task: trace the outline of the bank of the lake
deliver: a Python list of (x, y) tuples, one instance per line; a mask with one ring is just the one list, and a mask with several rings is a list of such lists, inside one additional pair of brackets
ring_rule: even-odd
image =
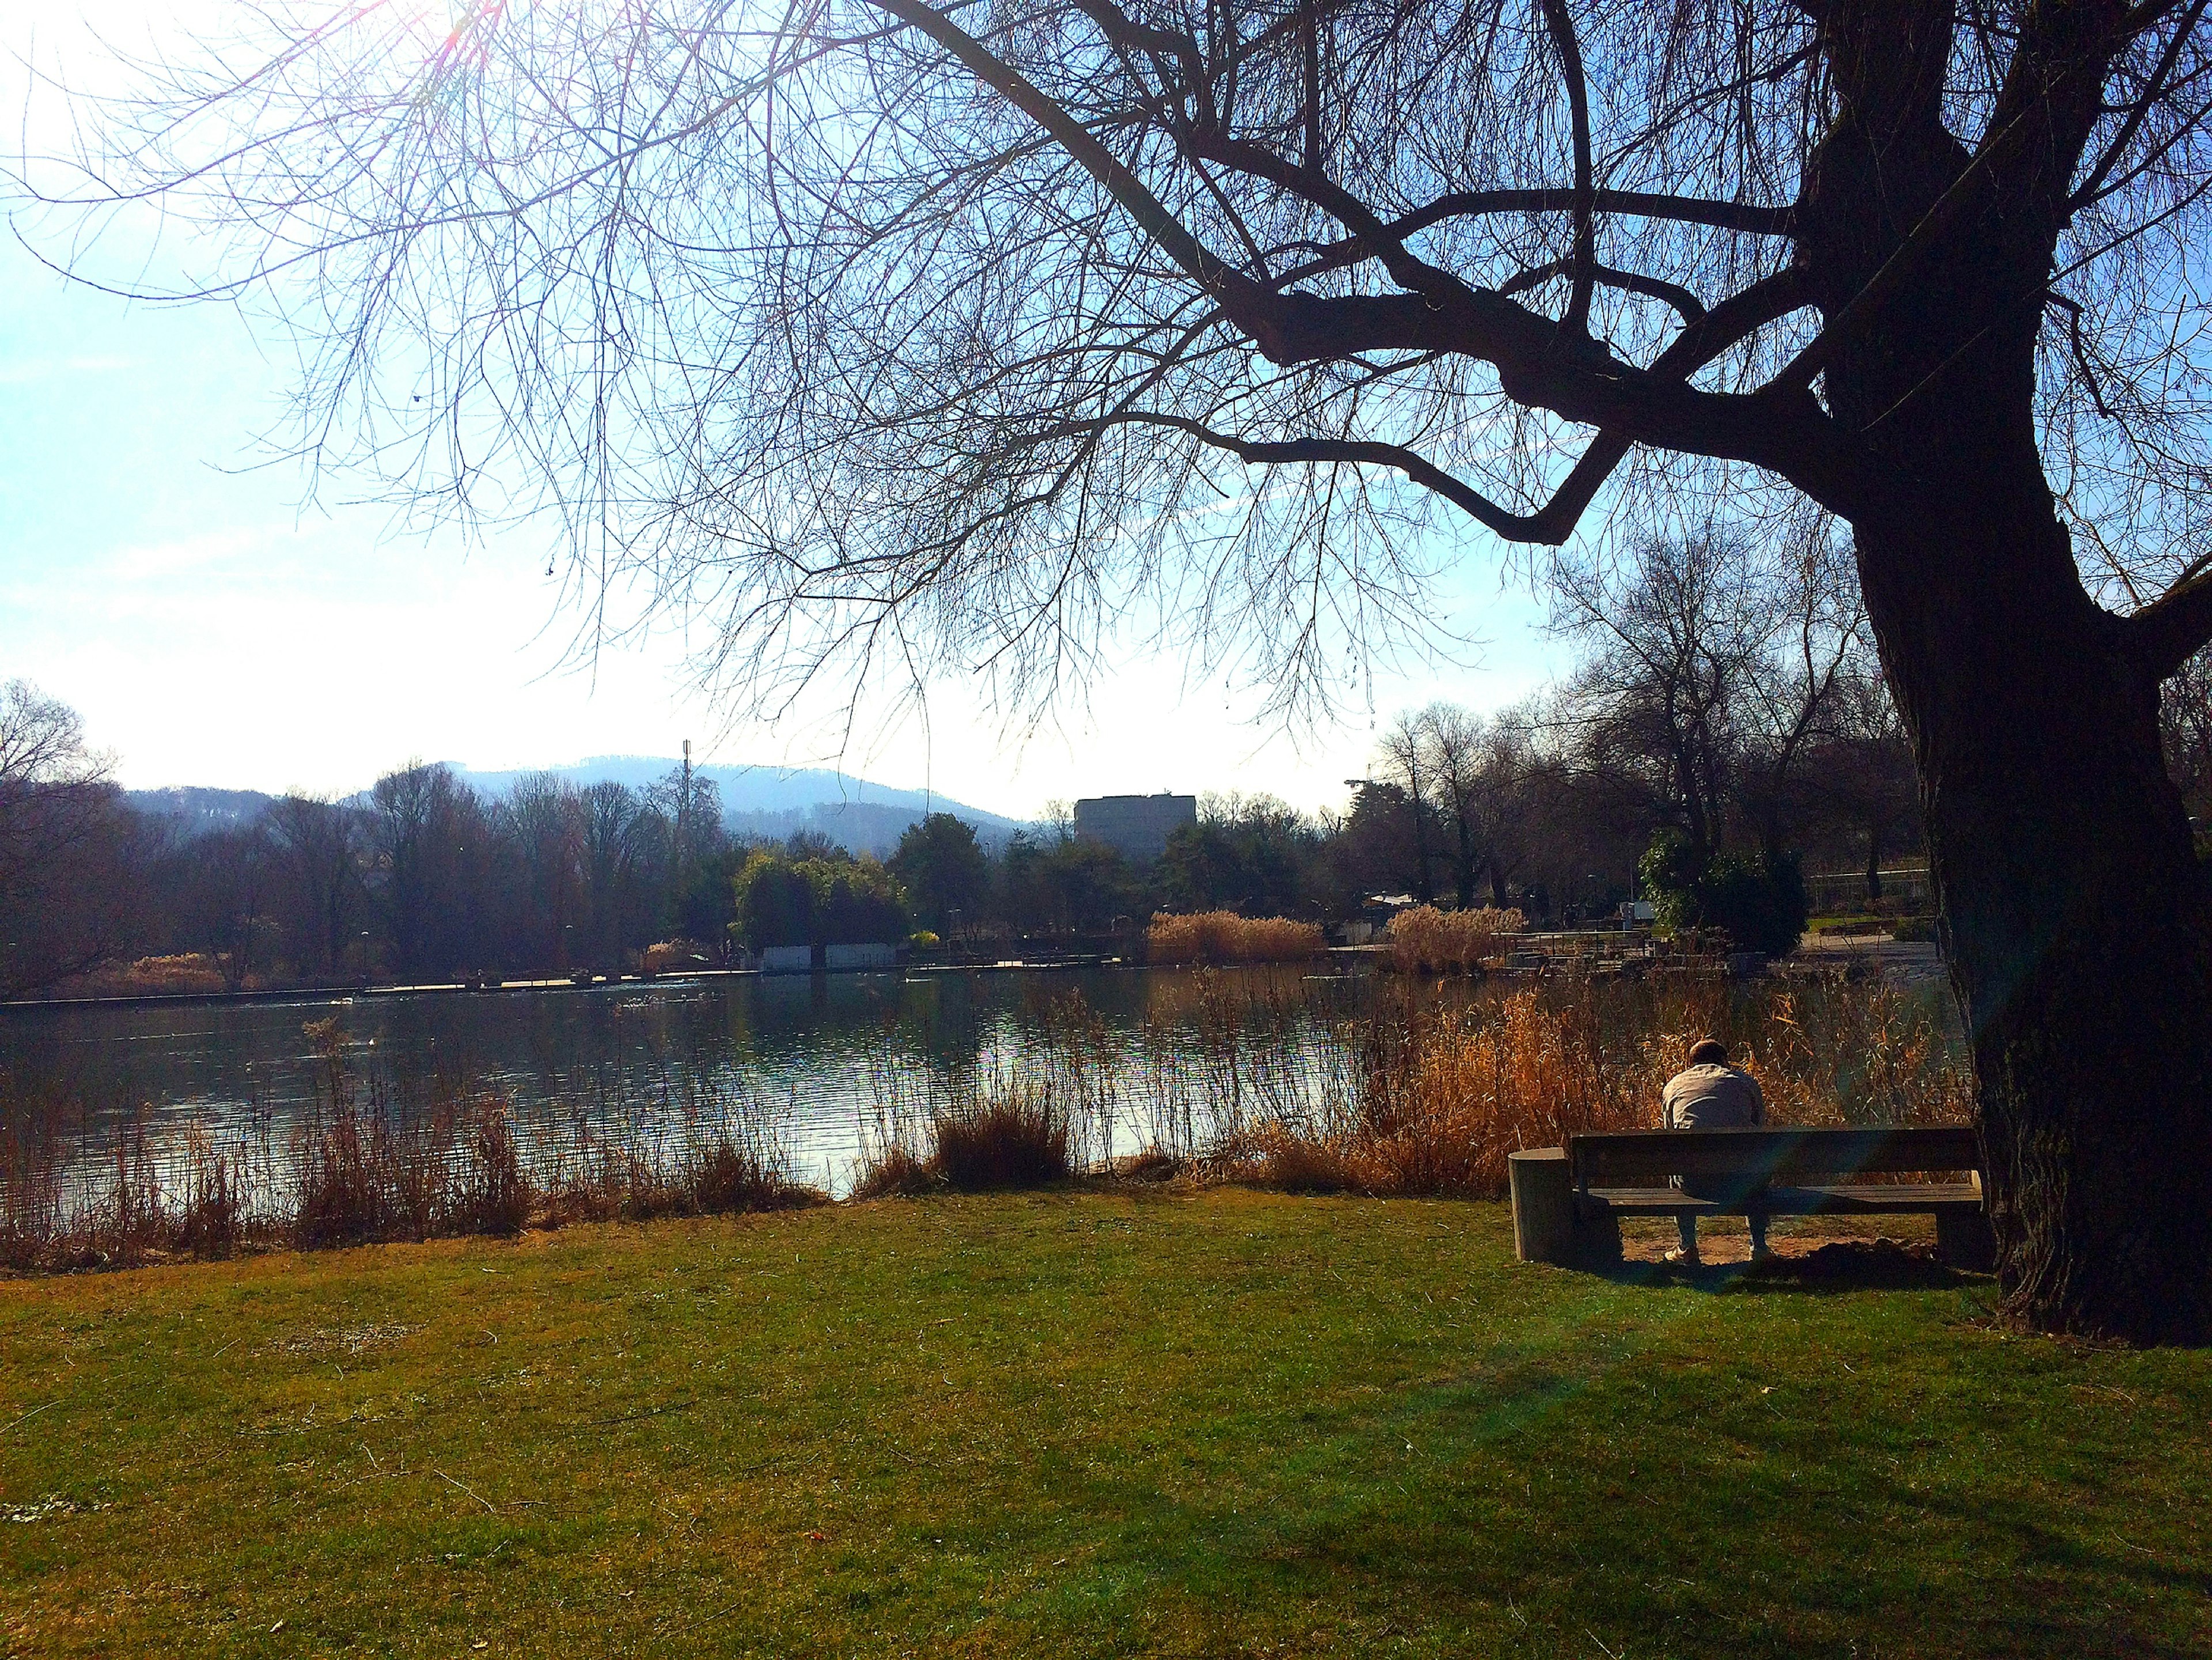
[(1279, 1053), (1316, 1057), (1321, 1028), (1364, 1003), (1368, 978), (1337, 964), (1212, 971), (1109, 969), (734, 976), (578, 988), (546, 986), (489, 994), (396, 993), (181, 1004), (0, 1006), (0, 1134), (20, 1101), (59, 1104), (58, 1140), (69, 1157), (97, 1170), (125, 1134), (142, 1128), (155, 1154), (174, 1166), (187, 1127), (198, 1125), (251, 1165), (279, 1163), (289, 1136), (330, 1102), (329, 1041), (339, 1043), (348, 1088), (371, 1093), (396, 1116), (422, 1116), (454, 1092), (495, 1091), (526, 1147), (574, 1136), (663, 1138), (701, 1097), (773, 1139), (795, 1177), (836, 1191), (890, 1119), (994, 1076), (1033, 1069), (1055, 1042), (1054, 1012), (1079, 998), (1117, 1073), (1115, 1116), (1100, 1153), (1127, 1152), (1158, 1137), (1161, 1113), (1184, 1110), (1202, 1081), (1184, 1078), (1206, 1024), (1265, 1036)]
[(1085, 1158), (1102, 1161), (1158, 1145), (1187, 1153), (1253, 1117), (1309, 1127), (1337, 1116), (1418, 1008), (1493, 1015), (1516, 990), (1534, 988), (1547, 1005), (1586, 1009), (1594, 1042), (1618, 1058), (1715, 1030), (1769, 1057), (1813, 1033), (1821, 1095), (1848, 1119), (1875, 1122), (1923, 1110), (1931, 1069), (1964, 1055), (1946, 991), (1832, 973), (1793, 981), (1413, 979), (1369, 973), (1362, 958), (1215, 970), (1115, 968), (762, 976), (532, 988), (491, 995), (398, 994), (194, 1004), (0, 1006), (0, 1189), (29, 1164), (58, 1166), (79, 1198), (113, 1181), (118, 1150), (142, 1152), (152, 1180), (181, 1189), (194, 1137), (245, 1178), (247, 1208), (288, 1207), (300, 1159), (299, 1141), (349, 1098), (394, 1126), (431, 1121), (458, 1103), (497, 1099), (529, 1164), (573, 1164), (590, 1149), (615, 1145), (650, 1160), (726, 1129), (773, 1150), (792, 1179), (841, 1194), (869, 1152), (947, 1102), (1050, 1074), (1079, 1097)]
[(2100, 1351), (2004, 1335), (1984, 1319), (1987, 1281), (1935, 1280), (1911, 1286), (1613, 1280), (1514, 1265), (1502, 1206), (1289, 1198), (1230, 1190), (1180, 1197), (1094, 1194), (939, 1200), (362, 1250), (0, 1283), (0, 1625), (11, 1654), (1020, 1654), (2143, 1655), (2212, 1652), (2212, 1357)]

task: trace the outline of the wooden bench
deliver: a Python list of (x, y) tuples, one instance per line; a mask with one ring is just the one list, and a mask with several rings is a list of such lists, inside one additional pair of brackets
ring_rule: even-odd
[[(1510, 1159), (1517, 1252), (1523, 1260), (1589, 1264), (1620, 1260), (1619, 1223), (1623, 1217), (1926, 1213), (1936, 1218), (1939, 1256), (1954, 1267), (1986, 1268), (1994, 1251), (1984, 1211), (1978, 1141), (1971, 1127), (1887, 1127), (1884, 1128), (1662, 1130), (1600, 1134), (1571, 1138), (1565, 1147), (1513, 1154)], [(1919, 1181), (1867, 1181), (1873, 1177), (1919, 1176)], [(1692, 1192), (1671, 1184), (1683, 1177)]]

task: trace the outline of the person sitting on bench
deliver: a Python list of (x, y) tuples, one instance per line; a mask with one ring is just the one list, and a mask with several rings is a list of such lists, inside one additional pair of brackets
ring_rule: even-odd
[[(1662, 1124), (1668, 1129), (1756, 1128), (1765, 1123), (1765, 1103), (1759, 1085), (1749, 1073), (1730, 1064), (1725, 1045), (1710, 1037), (1696, 1043), (1688, 1053), (1686, 1067), (1668, 1081), (1662, 1093)], [(1695, 1267), (1699, 1262), (1694, 1216), (1679, 1215), (1680, 1248), (1667, 1253), (1665, 1260)], [(1753, 1261), (1766, 1257), (1765, 1217), (1754, 1213), (1748, 1217)], [(1733, 1195), (1699, 1191), (1695, 1182), (1675, 1181), (1692, 1197), (1726, 1198)]]

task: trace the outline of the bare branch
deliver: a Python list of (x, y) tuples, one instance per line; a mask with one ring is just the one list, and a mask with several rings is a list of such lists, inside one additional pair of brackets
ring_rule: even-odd
[(1595, 264), (1593, 214), (1595, 192), (1588, 93), (1581, 50), (1565, 0), (1539, 0), (1554, 47), (1559, 56), (1570, 102), (1574, 150), (1574, 249), (1571, 259), (1573, 280), (1569, 307), (1561, 325), (1571, 334), (1586, 334)]

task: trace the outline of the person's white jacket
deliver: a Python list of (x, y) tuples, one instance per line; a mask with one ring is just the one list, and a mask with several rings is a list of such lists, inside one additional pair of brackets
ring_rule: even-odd
[(1749, 1128), (1763, 1125), (1765, 1115), (1764, 1096), (1756, 1079), (1740, 1068), (1729, 1065), (1705, 1063), (1688, 1067), (1668, 1081), (1662, 1093), (1662, 1126), (1668, 1129)]

